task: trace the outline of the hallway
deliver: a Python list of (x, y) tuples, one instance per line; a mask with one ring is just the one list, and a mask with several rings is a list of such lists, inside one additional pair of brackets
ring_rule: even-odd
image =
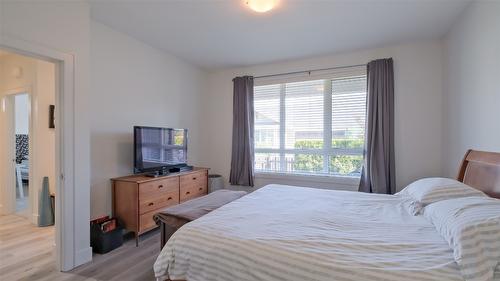
[(16, 215), (4, 215), (0, 217), (0, 279), (5, 280), (22, 280), (18, 277), (25, 276), (29, 276), (33, 273), (47, 270), (51, 268), (55, 268), (54, 261), (54, 226), (46, 227), (37, 227), (31, 224), (26, 218)]
[(54, 226), (46, 227), (36, 227), (23, 217), (15, 215), (1, 215), (0, 220), (0, 280), (16, 281), (20, 280), (27, 281), (35, 280), (56, 281), (62, 280), (73, 281), (136, 280), (155, 281), (152, 269), (153, 264), (160, 250), (160, 237), (158, 229), (142, 236), (139, 247), (135, 247), (134, 239), (128, 239), (122, 247), (103, 255), (94, 254), (92, 262), (77, 268), (69, 272), (57, 272), (55, 264)]

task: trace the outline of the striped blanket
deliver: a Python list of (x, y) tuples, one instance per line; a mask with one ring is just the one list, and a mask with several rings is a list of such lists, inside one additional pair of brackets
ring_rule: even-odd
[(454, 256), (455, 260), (459, 265), (463, 275), (467, 281), (488, 281), (493, 280), (495, 268), (500, 264), (500, 200), (486, 197), (473, 197), (469, 198), (459, 198), (437, 202), (425, 208), (425, 217), (429, 219), (454, 251)]
[(326, 280), (354, 281), (365, 280), (463, 280), (448, 243), (439, 235), (432, 224), (423, 217), (410, 215), (406, 210), (400, 197), (389, 195), (380, 195), (277, 185), (269, 185), (224, 206), (184, 226), (172, 236), (157, 258), (154, 267), (155, 275), (160, 281), (164, 279), (198, 281), (223, 280), (232, 281), (281, 280), (285, 281)]

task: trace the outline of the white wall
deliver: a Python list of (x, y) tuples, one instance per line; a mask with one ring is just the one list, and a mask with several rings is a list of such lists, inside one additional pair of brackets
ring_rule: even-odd
[[(35, 132), (35, 138), (33, 140), (35, 166), (34, 173), (36, 177), (36, 184), (41, 184), (45, 176), (49, 176), (49, 188), (52, 193), (56, 193), (56, 174), (55, 170), (56, 144), (56, 136), (54, 128), (49, 128), (49, 105), (55, 105), (56, 99), (56, 91), (55, 64), (37, 59), (36, 68), (36, 91), (33, 97), (33, 105), (32, 112), (35, 124), (34, 128)], [(34, 205), (38, 214), (38, 199)]]
[[(206, 149), (202, 153), (202, 163), (211, 168), (211, 172), (222, 174), (227, 181), (229, 175), (231, 150), (232, 114), (232, 78), (241, 75), (251, 75), (255, 76), (313, 69), (362, 64), (374, 59), (390, 57), (394, 58), (395, 84), (395, 142), (397, 185), (400, 188), (420, 177), (442, 175), (442, 161), (441, 156), (443, 131), (442, 109), (442, 42), (438, 40), (382, 48), (308, 59), (218, 71), (209, 74), (208, 93), (203, 96), (203, 135)], [(327, 178), (318, 183), (302, 179), (284, 180), (257, 178), (257, 186), (271, 182), (292, 183), (327, 188), (357, 189), (356, 182)]]
[(456, 177), (458, 166), (466, 150), (473, 149), (500, 152), (500, 83), (500, 2), (474, 2), (461, 16), (447, 36), (445, 42), (445, 72), (446, 76), (445, 107), (445, 130), (444, 147), (445, 171), (448, 176)]
[(28, 134), (29, 132), (29, 98), (28, 94), (20, 94), (15, 96), (15, 133), (18, 134)]
[(75, 172), (74, 176), (76, 188), (74, 195), (75, 201), (74, 210), (75, 232), (74, 243), (76, 253), (75, 257), (65, 257), (74, 261), (75, 266), (91, 260), (91, 251), (89, 238), (90, 196), (89, 164), (90, 158), (89, 142), (88, 106), (87, 99), (89, 92), (89, 29), (90, 13), (88, 4), (84, 1), (0, 1), (0, 44), (3, 37), (7, 35), (22, 40), (44, 46), (48, 48), (73, 55), (75, 64), (75, 118), (74, 122), (75, 134)]
[[(5, 98), (4, 94), (8, 92), (12, 94), (14, 90), (23, 88), (28, 90), (29, 98), (28, 95), (17, 95), (15, 98), (15, 130), (19, 133), (28, 133), (28, 127), (29, 123), (28, 118), (30, 113), (33, 123), (32, 132), (30, 135), (31, 156), (30, 163), (30, 186), (29, 197), (32, 215), (32, 222), (36, 224), (38, 220), (38, 198), (39, 192), (42, 186), (43, 177), (49, 177), (50, 191), (55, 193), (55, 130), (48, 128), (49, 109), (49, 105), (55, 103), (55, 66), (53, 63), (14, 54), (10, 54), (0, 57), (2, 64), (2, 78), (0, 81), (0, 97)], [(7, 118), (8, 113), (0, 110), (0, 120), (9, 122)], [(4, 181), (4, 193), (6, 188), (16, 188)], [(28, 103), (31, 99), (31, 113), (28, 112)], [(5, 165), (0, 165), (0, 171), (6, 171)], [(5, 134), (7, 126), (4, 126), (0, 131)], [(0, 150), (7, 149), (3, 145)], [(17, 111), (22, 108), (22, 112)]]
[(188, 158), (189, 164), (199, 164), (202, 136), (199, 132), (199, 115), (202, 105), (200, 99), (204, 92), (205, 73), (198, 69), (176, 58), (142, 43), (128, 36), (99, 23), (91, 21), (91, 89), (90, 102), (91, 114), (90, 118), (91, 134), (91, 217), (111, 213), (111, 191), (110, 178), (133, 174), (133, 125), (139, 125), (184, 128), (189, 130)]

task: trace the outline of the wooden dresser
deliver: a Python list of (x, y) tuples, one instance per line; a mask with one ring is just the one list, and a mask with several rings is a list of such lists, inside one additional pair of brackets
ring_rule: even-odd
[(178, 204), (191, 199), (201, 196), (206, 195), (208, 191), (208, 168), (194, 168), (192, 171), (182, 172), (155, 178), (142, 175), (134, 175), (111, 179), (113, 192), (113, 215), (119, 218), (127, 230), (134, 232), (136, 240), (136, 245), (138, 245), (138, 236), (157, 227), (153, 219), (153, 215), (161, 209)]

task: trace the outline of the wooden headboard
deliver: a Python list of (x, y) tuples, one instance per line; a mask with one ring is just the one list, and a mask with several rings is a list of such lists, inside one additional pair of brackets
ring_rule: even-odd
[(458, 175), (457, 180), (482, 191), (491, 197), (500, 199), (500, 153), (479, 151), (473, 150), (468, 150), (463, 159)]

